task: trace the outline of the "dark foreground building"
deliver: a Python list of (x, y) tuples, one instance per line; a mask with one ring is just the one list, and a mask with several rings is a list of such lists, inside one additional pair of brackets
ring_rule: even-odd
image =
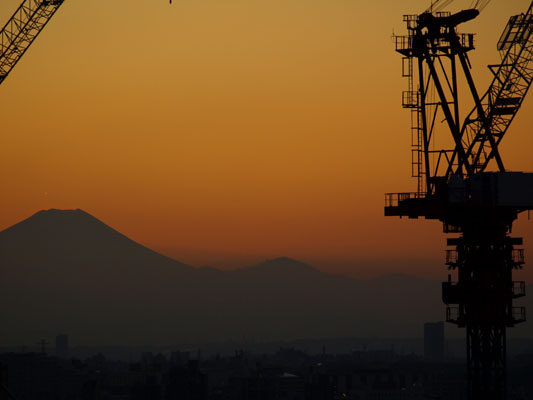
[[(254, 356), (240, 350), (230, 357), (216, 357), (202, 361), (192, 360), (180, 353), (167, 356), (145, 353), (138, 362), (109, 361), (101, 354), (83, 360), (66, 360), (37, 353), (12, 353), (0, 355), (0, 377), (17, 400), (256, 400), (417, 400), (428, 399), (451, 400), (466, 400), (467, 387), (463, 360), (434, 362), (412, 355), (400, 356), (391, 351), (363, 351), (346, 354), (310, 356), (296, 349), (281, 349), (275, 354)], [(510, 362), (509, 400), (524, 400), (533, 398), (533, 387), (530, 377), (533, 373), (533, 355), (523, 355)], [(0, 400), (8, 398), (5, 390), (0, 390)]]

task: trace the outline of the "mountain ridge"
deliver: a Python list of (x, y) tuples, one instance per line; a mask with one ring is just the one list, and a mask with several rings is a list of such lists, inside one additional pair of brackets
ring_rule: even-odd
[(122, 343), (127, 344), (161, 344), (218, 341), (252, 336), (259, 340), (284, 340), (302, 337), (387, 336), (393, 331), (397, 337), (419, 336), (424, 321), (443, 320), (445, 308), (440, 299), (440, 283), (399, 275), (366, 281), (326, 273), (307, 264), (287, 257), (274, 258), (250, 267), (227, 271), (210, 267), (196, 268), (162, 255), (135, 242), (82, 210), (52, 210), (37, 213), (0, 233), (0, 311), (5, 329), (0, 331), (0, 343), (32, 343), (43, 337), (52, 337), (59, 332), (67, 332), (79, 342), (90, 344)]
[[(287, 256), (280, 256), (265, 260), (255, 264), (233, 269), (221, 269), (213, 265), (195, 267), (179, 261), (173, 257), (165, 255), (135, 241), (97, 218), (88, 212), (79, 208), (73, 209), (61, 209), (51, 208), (37, 211), (29, 217), (0, 231), (0, 241), (6, 234), (16, 233), (22, 229), (27, 229), (29, 225), (35, 225), (36, 220), (49, 220), (56, 217), (54, 226), (57, 230), (58, 220), (64, 222), (68, 219), (74, 218), (79, 219), (83, 219), (99, 226), (110, 233), (126, 240), (145, 249), (149, 252), (187, 267), (197, 270), (201, 270), (207, 273), (214, 272), (228, 272), (233, 273), (252, 272), (264, 272), (271, 271), (281, 272), (284, 267), (293, 268), (312, 273), (320, 273), (332, 276), (338, 276), (343, 278), (369, 282), (377, 280), (398, 280), (408, 278), (427, 280), (427, 279), (407, 274), (399, 273), (392, 273), (379, 276), (366, 280), (361, 279), (340, 274), (330, 273), (319, 269), (300, 261)], [(23, 232), (24, 236), (28, 237), (28, 230)], [(40, 229), (45, 233), (49, 233), (49, 230)], [(32, 226), (29, 230), (36, 233)], [(76, 230), (70, 229), (69, 233), (74, 232)]]

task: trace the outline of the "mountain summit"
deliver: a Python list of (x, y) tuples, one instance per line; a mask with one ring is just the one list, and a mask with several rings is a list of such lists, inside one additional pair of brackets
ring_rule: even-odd
[(133, 241), (81, 209), (71, 210), (63, 210), (51, 209), (38, 212), (29, 218), (5, 230), (0, 233), (0, 261), (2, 266), (8, 266), (7, 271), (3, 271), (4, 277), (10, 279), (27, 279), (36, 274), (46, 283), (47, 278), (53, 279), (56, 284), (74, 273), (78, 281), (81, 270), (103, 277), (118, 270), (127, 274), (146, 273), (159, 269), (172, 270), (184, 270), (192, 268), (155, 252)]
[(84, 211), (51, 209), (39, 212), (0, 233), (0, 314), (5, 319), (3, 326), (11, 328), (0, 333), (0, 342), (12, 341), (13, 337), (24, 338), (52, 337), (59, 331), (74, 332), (81, 337), (94, 338), (95, 342), (107, 341), (109, 337), (115, 337), (115, 342), (121, 342), (117, 337), (133, 326), (137, 326), (141, 336), (148, 336), (146, 319), (153, 317), (154, 303), (165, 303), (158, 298), (169, 294), (196, 269), (155, 252), (133, 241)]

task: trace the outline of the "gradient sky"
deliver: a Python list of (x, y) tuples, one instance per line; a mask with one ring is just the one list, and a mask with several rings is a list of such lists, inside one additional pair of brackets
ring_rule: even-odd
[[(410, 176), (409, 112), (401, 108), (401, 91), (407, 88), (401, 76), (401, 57), (393, 50), (392, 33), (403, 34), (402, 14), (422, 12), (429, 1), (295, 0), (175, 0), (171, 7), (166, 0), (68, 0), (0, 88), (0, 183), (0, 230), (46, 208), (81, 208), (135, 240), (186, 263), (227, 268), (252, 264), (269, 257), (289, 256), (312, 264), (323, 270), (364, 278), (399, 272), (438, 279), (447, 277), (444, 265), (445, 236), (438, 222), (383, 217), (384, 192), (415, 191), (416, 183)], [(509, 16), (525, 11), (530, 1), (493, 1), (476, 20), (462, 27), (463, 31), (476, 32), (477, 50), (470, 55), (479, 92), (484, 92), (491, 78), (485, 65), (499, 62), (495, 44)], [(532, 149), (533, 98), (530, 94), (501, 147), (508, 169), (533, 171)], [(524, 236), (526, 251), (533, 248), (533, 224), (524, 215), (515, 226), (515, 234)], [(6, 21), (21, 0), (1, 0), (0, 19)], [(532, 271), (518, 274), (519, 278), (533, 277)], [(472, 2), (455, 1), (460, 9)]]

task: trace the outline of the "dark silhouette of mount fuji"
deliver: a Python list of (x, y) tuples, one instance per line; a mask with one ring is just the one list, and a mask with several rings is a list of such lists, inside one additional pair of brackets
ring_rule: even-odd
[[(41, 211), (29, 218), (1, 232), (0, 241), (4, 255), (11, 258), (5, 260), (18, 266), (18, 272), (24, 274), (56, 274), (56, 278), (60, 280), (81, 272), (97, 272), (106, 275), (121, 273), (137, 274), (141, 272), (146, 275), (147, 266), (169, 271), (186, 271), (192, 268), (155, 252), (133, 241), (82, 210), (52, 210)], [(85, 264), (89, 269), (80, 270)], [(73, 263), (69, 269), (69, 263)]]
[(41, 337), (52, 338), (57, 332), (68, 332), (76, 343), (91, 344), (176, 344), (251, 338), (259, 341), (301, 338), (340, 337), (346, 336), (421, 337), (423, 321), (443, 319), (444, 307), (440, 301), (440, 283), (401, 275), (392, 275), (370, 281), (363, 281), (325, 273), (303, 263), (287, 258), (272, 259), (251, 267), (224, 272), (215, 268), (194, 268), (157, 253), (133, 241), (82, 210), (49, 210), (40, 212), (0, 233), (0, 313), (2, 320), (0, 344), (32, 344)]

